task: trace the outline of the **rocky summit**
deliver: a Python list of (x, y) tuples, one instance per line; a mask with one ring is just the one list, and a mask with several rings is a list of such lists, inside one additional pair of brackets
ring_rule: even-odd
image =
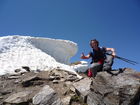
[(77, 76), (71, 72), (60, 69), (56, 69), (47, 71), (30, 71), (23, 73), (24, 72), (11, 75), (13, 74), (8, 74), (0, 76), (0, 105), (139, 105), (140, 103), (140, 73), (134, 71), (134, 70), (128, 68), (112, 71), (109, 73), (105, 71), (98, 72), (98, 73), (95, 78), (90, 78), (84, 73), (79, 73), (83, 78), (81, 79), (77, 78)]

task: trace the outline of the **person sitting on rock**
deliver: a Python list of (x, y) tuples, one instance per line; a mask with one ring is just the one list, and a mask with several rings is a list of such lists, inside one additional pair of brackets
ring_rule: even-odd
[[(113, 60), (116, 55), (115, 50), (114, 48), (99, 47), (99, 42), (95, 39), (94, 39), (90, 41), (90, 45), (93, 51), (89, 53), (89, 54), (85, 56), (83, 52), (81, 55), (81, 59), (87, 59), (92, 58), (92, 61), (89, 69), (88, 70), (88, 76), (91, 77), (95, 77), (97, 73), (97, 72), (102, 70), (107, 71), (111, 70), (111, 66), (113, 65)], [(108, 52), (112, 53), (108, 55), (105, 54)]]

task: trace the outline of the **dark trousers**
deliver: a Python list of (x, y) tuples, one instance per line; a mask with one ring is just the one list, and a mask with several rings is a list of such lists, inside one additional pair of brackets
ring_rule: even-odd
[(105, 64), (100, 64), (97, 62), (96, 64), (95, 62), (91, 64), (89, 69), (92, 71), (93, 75), (94, 78), (97, 74), (97, 72), (102, 71), (106, 71), (110, 72), (112, 68), (114, 57), (110, 55), (107, 55), (105, 60), (104, 63)]
[(94, 78), (97, 74), (97, 72), (101, 70), (103, 65), (98, 63), (99, 62), (95, 63), (95, 62), (91, 64), (89, 69), (92, 71), (92, 75)]

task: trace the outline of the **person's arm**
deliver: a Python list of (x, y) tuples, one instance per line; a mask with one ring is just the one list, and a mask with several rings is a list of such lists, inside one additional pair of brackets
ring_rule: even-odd
[(84, 53), (82, 53), (80, 58), (83, 59), (89, 59), (90, 58), (90, 54), (89, 54), (85, 56)]
[(115, 49), (113, 48), (106, 48), (106, 51), (111, 51), (112, 52), (112, 56), (115, 57), (116, 55)]

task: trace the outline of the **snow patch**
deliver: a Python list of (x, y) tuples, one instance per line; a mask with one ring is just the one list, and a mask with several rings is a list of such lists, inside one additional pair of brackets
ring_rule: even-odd
[(80, 68), (86, 67), (88, 65), (83, 64), (72, 66), (66, 65), (68, 64), (71, 57), (75, 55), (78, 49), (77, 46), (77, 44), (71, 41), (58, 39), (45, 38), (35, 37), (25, 36), (13, 35), (15, 36), (10, 36), (0, 37), (0, 75), (2, 75), (8, 73), (12, 73), (16, 72), (14, 70), (23, 67), (21, 66), (26, 66), (30, 67), (31, 70), (48, 70), (52, 69), (57, 68), (63, 69), (69, 71), (74, 72), (74, 70), (78, 71), (79, 70), (84, 71)]

